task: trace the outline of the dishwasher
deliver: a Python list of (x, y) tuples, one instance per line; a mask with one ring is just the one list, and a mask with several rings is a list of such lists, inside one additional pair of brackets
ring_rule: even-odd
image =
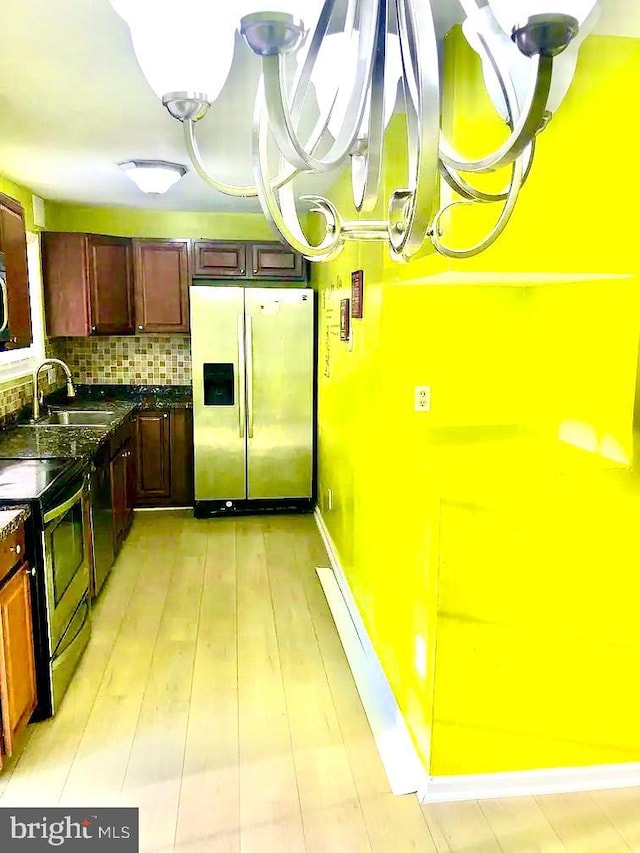
[(109, 446), (108, 444), (94, 456), (91, 469), (90, 488), (90, 511), (93, 545), (93, 551), (91, 573), (91, 580), (92, 598), (97, 597), (101, 590), (114, 562), (115, 554), (113, 531), (113, 522)]

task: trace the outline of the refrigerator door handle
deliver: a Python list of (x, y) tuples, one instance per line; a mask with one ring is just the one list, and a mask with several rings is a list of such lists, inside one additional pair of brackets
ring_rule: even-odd
[(237, 318), (238, 359), (237, 384), (238, 390), (239, 412), (239, 434), (240, 438), (244, 438), (245, 423), (246, 417), (246, 407), (244, 377), (245, 377), (245, 356), (244, 333), (243, 321), (245, 319), (241, 313)]
[(248, 421), (248, 438), (253, 438), (253, 364), (252, 319), (248, 314), (246, 317), (246, 345), (245, 343), (247, 364), (246, 368), (247, 384), (247, 399)]

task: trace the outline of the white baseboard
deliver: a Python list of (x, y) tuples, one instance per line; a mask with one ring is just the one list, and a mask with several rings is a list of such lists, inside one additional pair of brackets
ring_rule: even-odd
[(513, 772), (452, 776), (428, 777), (425, 784), (417, 791), (421, 803), (449, 802), (453, 801), (576, 792), (640, 786), (640, 763), (544, 769)]
[(315, 509), (315, 519), (329, 556), (332, 568), (318, 567), (317, 572), (324, 591), (380, 755), (392, 792), (397, 795), (417, 792), (424, 784), (425, 772), (394, 696), (371, 643), (350, 590), (331, 538), (318, 509)]
[(640, 763), (542, 769), (512, 772), (447, 776), (429, 776), (419, 759), (405, 723), (367, 633), (342, 568), (333, 542), (319, 510), (315, 509), (315, 519), (331, 562), (331, 568), (316, 568), (325, 593), (393, 793), (402, 794), (416, 792), (421, 803), (429, 803), (575, 792), (640, 786)]

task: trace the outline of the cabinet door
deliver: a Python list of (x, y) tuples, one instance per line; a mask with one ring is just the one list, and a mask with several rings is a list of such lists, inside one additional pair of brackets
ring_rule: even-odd
[(123, 516), (123, 536), (127, 535), (132, 524), (135, 501), (136, 489), (136, 466), (133, 439), (128, 439), (123, 447), (123, 452), (125, 460), (125, 496)]
[(136, 503), (148, 503), (160, 499), (168, 499), (171, 495), (171, 457), (169, 412), (155, 411), (143, 411), (136, 414), (136, 447), (135, 451), (137, 474)]
[(127, 493), (126, 488), (126, 457), (121, 449), (112, 460), (110, 464), (112, 500), (113, 536), (115, 553), (117, 553), (122, 543), (124, 536)]
[(36, 686), (29, 576), (27, 564), (23, 563), (14, 575), (0, 590), (0, 700), (2, 708), (2, 733), (5, 753), (11, 756), (16, 738), (28, 722), (36, 706)]
[(88, 240), (88, 254), (89, 282), (92, 322), (91, 330), (93, 334), (132, 334), (134, 330), (133, 315), (133, 292), (131, 250), (131, 241), (125, 238), (89, 235)]
[(188, 297), (189, 280), (188, 261), (188, 241), (134, 240), (134, 278), (136, 331), (142, 333), (189, 333)]
[(47, 332), (50, 337), (70, 336), (79, 337), (88, 337), (91, 333), (91, 311), (87, 275), (87, 235), (79, 233), (45, 232), (41, 234), (42, 246), (43, 278), (45, 313)]
[(246, 244), (241, 242), (196, 240), (193, 245), (193, 275), (197, 277), (223, 278), (227, 277), (234, 278), (241, 278), (246, 277)]
[(306, 270), (303, 257), (286, 246), (276, 242), (270, 243), (251, 243), (251, 268), (250, 277), (254, 279), (271, 279), (275, 280), (288, 279), (304, 280), (306, 274)]
[(23, 208), (20, 204), (7, 196), (0, 194), (0, 249), (5, 257), (8, 302), (9, 330), (12, 342), (19, 347), (30, 346), (32, 339), (27, 258), (26, 234)]

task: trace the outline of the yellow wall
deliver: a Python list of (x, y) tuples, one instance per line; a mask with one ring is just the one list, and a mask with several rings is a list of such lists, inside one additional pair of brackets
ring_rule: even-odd
[[(636, 630), (638, 485), (630, 467), (640, 308), (634, 199), (640, 187), (616, 182), (606, 157), (613, 137), (621, 151), (635, 149), (638, 117), (629, 111), (631, 81), (640, 75), (640, 41), (599, 37), (584, 44), (573, 89), (539, 141), (536, 162), (509, 229), (492, 249), (472, 261), (454, 262), (433, 255), (409, 265), (393, 265), (380, 247), (351, 246), (333, 263), (312, 268), (320, 296), (319, 377), (319, 492), (321, 508), (361, 614), (425, 764), (434, 776), (640, 760), (640, 697), (632, 671), (640, 650)], [(448, 69), (457, 72), (451, 91), (457, 108), (445, 118), (459, 147), (489, 148), (499, 129), (477, 92), (478, 70), (475, 58), (454, 35), (448, 47)], [(351, 270), (365, 269), (364, 320), (354, 320), (353, 348), (338, 339), (339, 300), (349, 295)], [(472, 239), (478, 211), (453, 220), (451, 239), (459, 246)], [(432, 386), (432, 411), (424, 415), (413, 412), (414, 385)], [(390, 132), (394, 163), (387, 179), (391, 187), (403, 163), (398, 120)], [(417, 635), (426, 641), (426, 676), (416, 658)], [(348, 191), (346, 178), (337, 191), (344, 201)]]
[(277, 239), (262, 214), (225, 214), (147, 210), (118, 207), (96, 207), (46, 202), (47, 230), (56, 231), (73, 231), (135, 237), (160, 237), (175, 238), (184, 237), (217, 239), (268, 240)]

